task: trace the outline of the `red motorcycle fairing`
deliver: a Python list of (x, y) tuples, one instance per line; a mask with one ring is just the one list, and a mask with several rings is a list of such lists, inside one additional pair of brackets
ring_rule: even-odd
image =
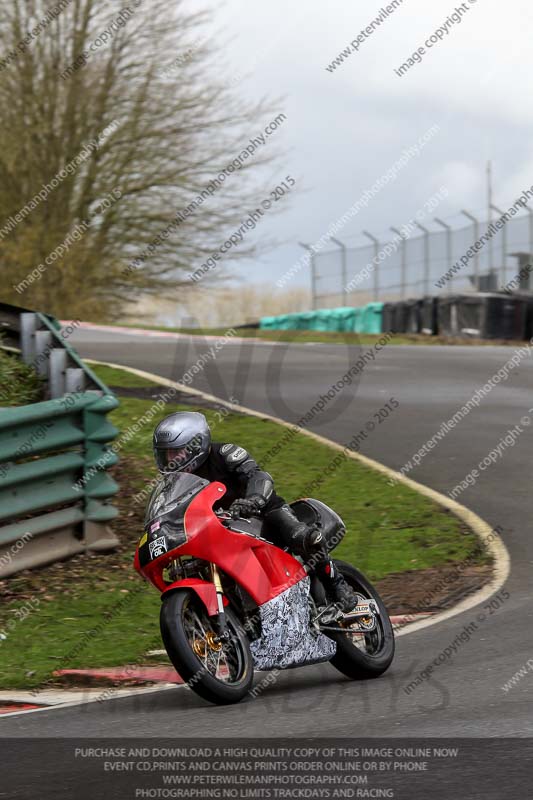
[[(224, 526), (213, 510), (214, 505), (227, 490), (222, 483), (214, 482), (208, 485), (193, 498), (184, 515), (186, 542), (165, 552), (141, 567), (137, 550), (134, 565), (136, 569), (163, 593), (170, 588), (163, 577), (163, 571), (169, 563), (180, 556), (188, 555), (215, 564), (245, 590), (260, 607), (307, 577), (307, 573), (301, 564), (288, 553), (264, 540), (241, 533), (233, 532)], [(183, 585), (183, 581), (176, 582)]]
[[(197, 595), (206, 608), (209, 616), (215, 616), (218, 612), (218, 606), (216, 589), (213, 583), (199, 579), (194, 578), (190, 578), (177, 581), (167, 586), (162, 595), (164, 596), (178, 589), (192, 589)], [(225, 606), (229, 605), (229, 601), (224, 596), (223, 601)]]

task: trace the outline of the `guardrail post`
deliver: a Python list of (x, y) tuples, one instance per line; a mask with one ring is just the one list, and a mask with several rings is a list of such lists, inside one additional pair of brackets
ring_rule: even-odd
[(77, 393), (85, 391), (86, 384), (84, 371), (80, 368), (74, 368), (70, 367), (66, 369), (65, 384), (65, 394)]
[(117, 493), (119, 487), (106, 471), (119, 460), (115, 451), (107, 445), (116, 438), (118, 431), (107, 419), (106, 415), (118, 406), (118, 400), (113, 395), (106, 395), (89, 406), (84, 412), (85, 448), (85, 464), (83, 477), (85, 500), (85, 509), (84, 538), (89, 550), (107, 549), (118, 544), (118, 540), (106, 525), (117, 516), (117, 510), (108, 500)]
[(22, 360), (27, 364), (31, 364), (35, 357), (35, 336), (38, 325), (38, 319), (36, 314), (32, 312), (25, 312), (20, 315), (20, 339)]
[(66, 381), (67, 355), (67, 351), (63, 349), (55, 348), (50, 351), (49, 384), (49, 393), (51, 399), (63, 397), (66, 391)]
[(52, 333), (48, 330), (37, 330), (34, 337), (34, 351), (35, 355), (32, 363), (37, 372), (40, 377), (48, 377), (48, 372), (49, 366), (48, 359), (52, 346)]

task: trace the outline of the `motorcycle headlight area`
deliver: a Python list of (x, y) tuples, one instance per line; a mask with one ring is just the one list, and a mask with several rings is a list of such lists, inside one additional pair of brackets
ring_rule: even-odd
[(147, 527), (147, 540), (139, 550), (139, 558), (141, 565), (143, 565), (158, 558), (166, 553), (171, 551), (187, 542), (187, 538), (183, 520), (163, 519), (155, 521)]

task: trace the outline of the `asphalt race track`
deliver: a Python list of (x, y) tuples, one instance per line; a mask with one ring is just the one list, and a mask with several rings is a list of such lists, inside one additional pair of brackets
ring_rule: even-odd
[[(495, 527), (501, 525), (512, 562), (512, 572), (506, 588), (511, 596), (494, 615), (479, 607), (444, 622), (398, 639), (395, 664), (384, 677), (374, 682), (349, 683), (328, 664), (285, 672), (274, 686), (254, 700), (235, 707), (212, 707), (184, 688), (151, 695), (7, 718), (0, 727), (1, 736), (214, 736), (218, 737), (369, 736), (533, 736), (533, 672), (507, 694), (501, 688), (532, 656), (531, 578), (533, 569), (533, 538), (530, 531), (533, 508), (531, 461), (533, 430), (522, 425), (524, 432), (478, 480), (457, 498)], [(366, 365), (362, 374), (312, 422), (310, 429), (341, 443), (347, 443), (392, 396), (400, 402), (400, 408), (373, 432), (361, 446), (361, 452), (397, 470), (513, 355), (513, 348), (426, 347), (388, 346)], [(224, 398), (235, 396), (241, 404), (296, 422), (355, 364), (361, 352), (360, 348), (324, 345), (286, 345), (233, 341), (218, 353), (215, 370), (208, 366), (192, 386)], [(446, 494), (468, 474), (533, 407), (533, 361), (530, 354), (410, 473), (414, 479)], [(72, 339), (82, 356), (124, 364), (177, 380), (214, 342), (196, 342), (194, 351), (189, 337), (177, 340), (89, 329), (76, 332)], [(474, 634), (411, 695), (404, 694), (403, 687), (483, 612), (485, 617)]]

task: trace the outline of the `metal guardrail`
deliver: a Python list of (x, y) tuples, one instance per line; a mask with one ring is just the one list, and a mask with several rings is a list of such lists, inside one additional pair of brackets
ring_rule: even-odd
[(107, 414), (118, 406), (118, 400), (81, 359), (68, 343), (58, 321), (48, 315), (0, 304), (0, 328), (3, 344), (19, 349), (24, 362), (33, 365), (43, 380), (47, 399), (40, 403), (14, 408), (0, 408), (0, 579), (26, 568), (39, 566), (83, 552), (110, 549), (119, 543), (107, 525), (118, 513), (110, 501), (119, 488), (106, 472), (119, 458), (109, 446), (119, 431), (107, 421)]

